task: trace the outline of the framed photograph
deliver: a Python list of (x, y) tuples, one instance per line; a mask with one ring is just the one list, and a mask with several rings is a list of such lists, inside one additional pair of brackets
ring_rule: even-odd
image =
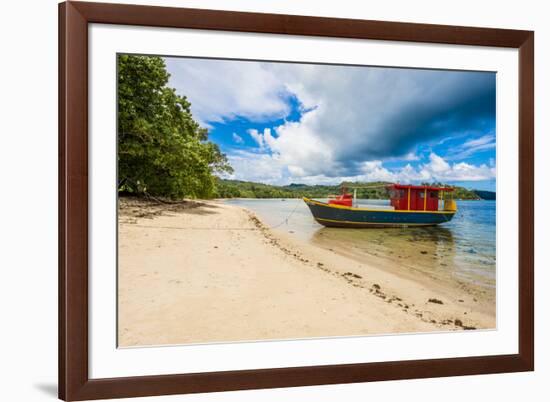
[(534, 32), (525, 31), (130, 5), (65, 2), (59, 8), (59, 398), (69, 400), (129, 397), (525, 371), (534, 370), (533, 226)]

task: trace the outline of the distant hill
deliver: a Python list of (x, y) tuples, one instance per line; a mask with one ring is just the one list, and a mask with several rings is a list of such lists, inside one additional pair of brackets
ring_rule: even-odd
[(480, 198), (484, 200), (496, 200), (496, 192), (491, 191), (477, 190), (473, 190), (474, 193)]
[[(325, 198), (331, 194), (340, 194), (341, 190), (340, 185), (309, 185), (297, 183), (293, 183), (285, 186), (278, 186), (252, 182), (221, 179), (217, 178), (216, 185), (215, 198), (299, 198), (303, 197), (316, 198)], [(372, 186), (372, 188), (363, 188), (357, 189), (357, 197), (363, 199), (389, 199), (389, 193), (385, 186), (391, 183), (385, 182), (372, 182), (368, 183), (346, 183), (350, 185)], [(475, 200), (484, 198), (475, 192), (461, 187), (455, 187), (455, 192), (454, 196), (456, 199)], [(432, 183), (433, 185), (444, 186), (444, 184), (438, 183)]]

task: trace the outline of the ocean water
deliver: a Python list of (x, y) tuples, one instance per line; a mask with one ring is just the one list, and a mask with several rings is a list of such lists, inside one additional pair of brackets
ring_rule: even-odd
[[(489, 287), (494, 287), (496, 274), (496, 201), (457, 201), (458, 211), (452, 221), (435, 227), (352, 229), (338, 228), (327, 228), (315, 222), (306, 204), (300, 199), (228, 199), (226, 203), (247, 208), (255, 213), (266, 225), (317, 246), (345, 254), (359, 261), (367, 261), (370, 256), (389, 260), (396, 269), (406, 269), (412, 272), (419, 271), (432, 276), (447, 276)], [(389, 205), (389, 200), (357, 200), (360, 206), (380, 206)]]

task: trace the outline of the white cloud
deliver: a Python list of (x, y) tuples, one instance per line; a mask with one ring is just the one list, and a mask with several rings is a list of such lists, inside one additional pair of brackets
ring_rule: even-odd
[[(297, 127), (294, 123), (294, 133), (301, 129), (314, 134), (318, 142), (329, 148), (333, 160), (339, 162), (379, 159), (397, 159), (416, 160), (413, 150), (418, 142), (446, 134), (451, 134), (458, 123), (466, 125), (472, 130), (477, 127), (479, 115), (494, 119), (494, 114), (479, 105), (474, 112), (470, 106), (471, 100), (478, 101), (492, 92), (495, 76), (456, 72), (332, 66), (272, 64), (268, 67), (283, 81), (290, 92), (294, 93), (306, 108), (316, 108), (317, 113), (307, 114), (308, 119), (302, 118)], [(297, 147), (302, 145), (301, 141), (295, 139)]]
[(229, 161), (235, 169), (235, 174), (226, 177), (240, 180), (260, 182), (278, 185), (284, 185), (292, 183), (315, 184), (338, 184), (344, 181), (353, 181), (364, 182), (381, 181), (407, 183), (432, 182), (436, 181), (445, 182), (490, 180), (496, 177), (496, 169), (485, 164), (477, 165), (468, 164), (463, 162), (451, 164), (434, 153), (430, 154), (428, 162), (414, 167), (410, 163), (399, 169), (388, 169), (381, 160), (368, 161), (361, 163), (356, 175), (342, 175), (338, 176), (322, 174), (313, 174), (296, 165), (287, 165), (286, 161), (277, 154), (254, 153), (242, 151), (229, 155)]
[(258, 130), (254, 129), (250, 129), (246, 131), (259, 146), (260, 148), (264, 148), (265, 143), (263, 134), (259, 133)]
[(431, 179), (426, 179), (422, 178), (421, 180), (453, 181), (475, 181), (492, 179), (496, 177), (496, 169), (485, 164), (478, 165), (474, 165), (463, 162), (457, 163), (451, 165), (442, 158), (434, 153), (430, 153), (430, 162), (424, 165), (422, 165), (419, 172), (422, 177), (428, 177)]
[(319, 135), (319, 127), (316, 126), (318, 115), (322, 113), (322, 108), (318, 108), (303, 115), (299, 122), (288, 122), (274, 129), (278, 137), (271, 136), (268, 143), (271, 150), (280, 156), (281, 161), (289, 166), (289, 169), (302, 170), (302, 176), (306, 176), (322, 174), (329, 176), (337, 174), (337, 167), (335, 163), (333, 151), (323, 136)]
[(289, 108), (285, 98), (287, 94), (283, 83), (271, 72), (266, 69), (264, 64), (255, 62), (241, 62), (221, 60), (192, 59), (188, 58), (165, 58), (167, 68), (171, 75), (169, 85), (174, 88), (178, 94), (186, 96), (192, 104), (192, 114), (205, 126), (213, 122), (220, 122), (240, 116), (255, 121), (284, 117), (288, 114)]
[(407, 154), (401, 159), (403, 159), (407, 161), (416, 161), (420, 160), (420, 157), (413, 152), (411, 152)]
[(470, 140), (464, 143), (464, 147), (467, 148), (473, 148), (481, 146), (492, 145), (494, 145), (494, 141), (495, 139), (493, 135), (485, 135), (479, 138)]
[(235, 174), (225, 175), (223, 177), (231, 179), (259, 182), (270, 184), (285, 184), (289, 176), (286, 172), (285, 166), (279, 160), (276, 156), (260, 153), (256, 153), (245, 151), (238, 151), (228, 156), (229, 162), (234, 169)]
[(391, 182), (396, 181), (397, 177), (395, 173), (391, 172), (383, 166), (382, 161), (370, 161), (368, 162), (364, 162), (362, 168), (363, 174), (352, 180), (357, 181), (362, 181), (366, 182), (373, 181), (387, 181)]
[(459, 159), (464, 159), (478, 152), (491, 149), (495, 149), (496, 146), (495, 137), (493, 134), (488, 134), (477, 138), (467, 141), (463, 144), (452, 154), (447, 157), (450, 159), (456, 160)]
[(430, 163), (427, 165), (425, 165), (425, 168), (428, 169), (435, 174), (442, 174), (450, 170), (451, 168), (449, 164), (442, 158), (434, 153), (430, 153)]
[(246, 131), (258, 145), (261, 150), (274, 154), (280, 162), (286, 166), (291, 173), (297, 177), (300, 177), (323, 174), (329, 176), (334, 173), (335, 166), (329, 146), (316, 134), (315, 127), (310, 127), (308, 122), (315, 121), (315, 115), (319, 113), (319, 109), (315, 109), (304, 114), (299, 122), (287, 122), (275, 128), (276, 136), (272, 135), (272, 129), (266, 128), (262, 133), (255, 129), (250, 129)]
[(496, 174), (495, 169), (484, 164), (480, 165), (473, 165), (462, 162), (450, 165), (446, 160), (432, 152), (429, 157), (429, 163), (422, 164), (415, 168), (408, 164), (403, 168), (395, 170), (389, 170), (383, 166), (382, 161), (365, 162), (363, 166), (363, 174), (356, 176), (353, 180), (366, 181), (385, 181), (406, 183), (413, 182), (427, 182), (440, 181), (444, 182), (489, 180), (494, 178)]
[(234, 142), (238, 144), (243, 144), (244, 142), (243, 138), (236, 133), (232, 133), (232, 137)]
[[(259, 122), (267, 122), (288, 117), (290, 110), (289, 95), (295, 96), (301, 105), (302, 115), (298, 121), (287, 121), (280, 125), (259, 131), (255, 129), (247, 130), (261, 154), (233, 155), (231, 160), (237, 173), (250, 178), (264, 177), (273, 182), (324, 180), (335, 182), (343, 178), (364, 178), (368, 180), (409, 181), (450, 180), (454, 178), (495, 177), (491, 167), (457, 163), (449, 164), (448, 160), (457, 160), (481, 150), (494, 148), (494, 137), (486, 136), (467, 142), (450, 158), (443, 159), (433, 153), (428, 164), (418, 164), (420, 157), (413, 152), (419, 142), (438, 139), (441, 135), (451, 136), (458, 123), (466, 125), (474, 132), (481, 114), (490, 120), (494, 115), (489, 101), (472, 108), (471, 104), (487, 97), (494, 99), (494, 74), (405, 69), (350, 67), (317, 65), (167, 58), (166, 63), (171, 75), (170, 84), (191, 101), (193, 114), (204, 124), (226, 121), (240, 117)], [(416, 162), (415, 167), (408, 165), (398, 171), (385, 169), (383, 161), (403, 160)]]

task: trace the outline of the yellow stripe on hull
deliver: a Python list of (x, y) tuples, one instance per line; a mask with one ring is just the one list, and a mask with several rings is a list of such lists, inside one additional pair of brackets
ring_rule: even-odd
[(314, 217), (315, 220), (320, 223), (327, 222), (333, 223), (354, 225), (371, 226), (375, 226), (398, 227), (421, 226), (436, 226), (436, 223), (399, 223), (377, 222), (356, 222), (350, 221), (336, 220), (321, 218)]

